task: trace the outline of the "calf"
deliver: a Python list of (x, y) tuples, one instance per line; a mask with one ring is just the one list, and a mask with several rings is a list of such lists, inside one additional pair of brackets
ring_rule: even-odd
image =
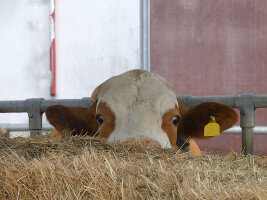
[[(56, 129), (60, 133), (65, 130), (71, 131), (72, 135), (82, 135), (97, 136), (102, 138), (106, 138), (109, 142), (119, 141), (124, 142), (129, 142), (133, 139), (139, 140), (147, 144), (159, 145), (164, 148), (169, 148), (173, 146), (185, 147), (190, 144), (189, 150), (192, 154), (197, 155), (201, 154), (200, 150), (192, 138), (204, 138), (203, 130), (205, 125), (210, 121), (210, 116), (214, 116), (222, 131), (226, 130), (236, 123), (237, 119), (237, 114), (232, 108), (225, 105), (213, 102), (202, 103), (188, 110), (185, 106), (178, 101), (175, 93), (167, 81), (157, 74), (142, 70), (132, 70), (120, 75), (110, 78), (96, 88), (91, 96), (92, 104), (89, 108), (69, 107), (58, 105), (54, 105), (47, 108), (46, 113), (47, 119)], [(184, 143), (187, 139), (185, 138), (189, 138), (188, 142)]]

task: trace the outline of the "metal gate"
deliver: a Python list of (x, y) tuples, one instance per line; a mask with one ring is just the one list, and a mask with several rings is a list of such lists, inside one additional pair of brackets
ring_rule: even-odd
[[(260, 95), (254, 94), (248, 93), (250, 94), (239, 94), (235, 96), (203, 96), (181, 95), (177, 96), (180, 102), (184, 104), (188, 108), (192, 107), (204, 102), (216, 102), (224, 104), (229, 106), (235, 108), (239, 109), (240, 113), (240, 126), (242, 130), (242, 148), (245, 154), (249, 155), (253, 154), (254, 126), (255, 128), (255, 108), (267, 108), (267, 95)], [(24, 100), (12, 101), (0, 101), (0, 113), (16, 113), (27, 112), (29, 119), (29, 125), (28, 127), (31, 132), (31, 136), (42, 130), (42, 115), (46, 109), (48, 107), (52, 105), (59, 105), (77, 107), (89, 107), (92, 103), (90, 97), (86, 97), (81, 99), (77, 99), (45, 100), (40, 98), (36, 98)]]

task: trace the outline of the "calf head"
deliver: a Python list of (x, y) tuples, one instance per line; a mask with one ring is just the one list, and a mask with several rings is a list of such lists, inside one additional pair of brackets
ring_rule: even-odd
[(96, 88), (91, 97), (93, 104), (88, 108), (65, 107), (58, 105), (48, 107), (46, 111), (46, 115), (49, 122), (60, 132), (64, 130), (71, 131), (73, 135), (81, 135), (86, 134), (92, 136), (96, 135), (111, 142), (116, 141), (128, 141), (134, 138), (139, 140), (152, 141), (160, 145), (161, 147), (168, 148), (176, 145), (177, 136), (204, 138), (203, 133), (204, 127), (209, 121), (211, 115), (216, 117), (216, 121), (221, 125), (221, 131), (231, 127), (237, 120), (237, 114), (232, 108), (218, 103), (210, 102), (201, 104), (188, 110), (177, 99), (172, 87), (160, 76), (156, 74), (142, 70), (133, 70), (111, 78), (106, 81)]

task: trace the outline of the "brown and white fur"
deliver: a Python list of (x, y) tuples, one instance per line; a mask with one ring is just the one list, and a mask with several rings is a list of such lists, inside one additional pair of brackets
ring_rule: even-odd
[(72, 131), (73, 135), (82, 135), (86, 134), (92, 136), (97, 135), (98, 137), (105, 138), (110, 142), (119, 141), (124, 142), (128, 142), (134, 139), (142, 141), (147, 144), (152, 144), (160, 146), (163, 148), (170, 148), (176, 145), (178, 135), (186, 138), (190, 137), (190, 152), (195, 155), (200, 155), (201, 153), (196, 143), (192, 138), (204, 138), (203, 131), (204, 127), (209, 121), (211, 115), (215, 116), (216, 120), (220, 125), (222, 131), (228, 129), (237, 122), (237, 114), (233, 109), (225, 105), (213, 102), (203, 103), (188, 110), (185, 106), (178, 101), (172, 88), (164, 78), (157, 74), (142, 70), (132, 70), (109, 79), (97, 87), (91, 95), (93, 104), (88, 108), (66, 107), (58, 105), (51, 106), (47, 108), (46, 113), (47, 119), (56, 129), (60, 133), (64, 130)]

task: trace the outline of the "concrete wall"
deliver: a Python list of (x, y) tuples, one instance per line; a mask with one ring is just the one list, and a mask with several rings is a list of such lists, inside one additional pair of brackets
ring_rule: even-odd
[[(57, 94), (55, 98), (78, 98), (90, 96), (93, 89), (99, 84), (111, 76), (119, 74), (130, 69), (140, 67), (140, 8), (139, 1), (133, 0), (116, 0), (112, 1), (104, 0), (56, 0), (56, 47), (57, 69)], [(45, 0), (2, 0), (0, 3), (0, 65), (1, 77), (0, 92), (1, 90), (0, 100), (23, 100), (28, 98), (40, 97), (50, 99), (49, 54), (49, 1)], [(26, 114), (0, 114), (0, 123), (26, 123), (27, 119)]]

